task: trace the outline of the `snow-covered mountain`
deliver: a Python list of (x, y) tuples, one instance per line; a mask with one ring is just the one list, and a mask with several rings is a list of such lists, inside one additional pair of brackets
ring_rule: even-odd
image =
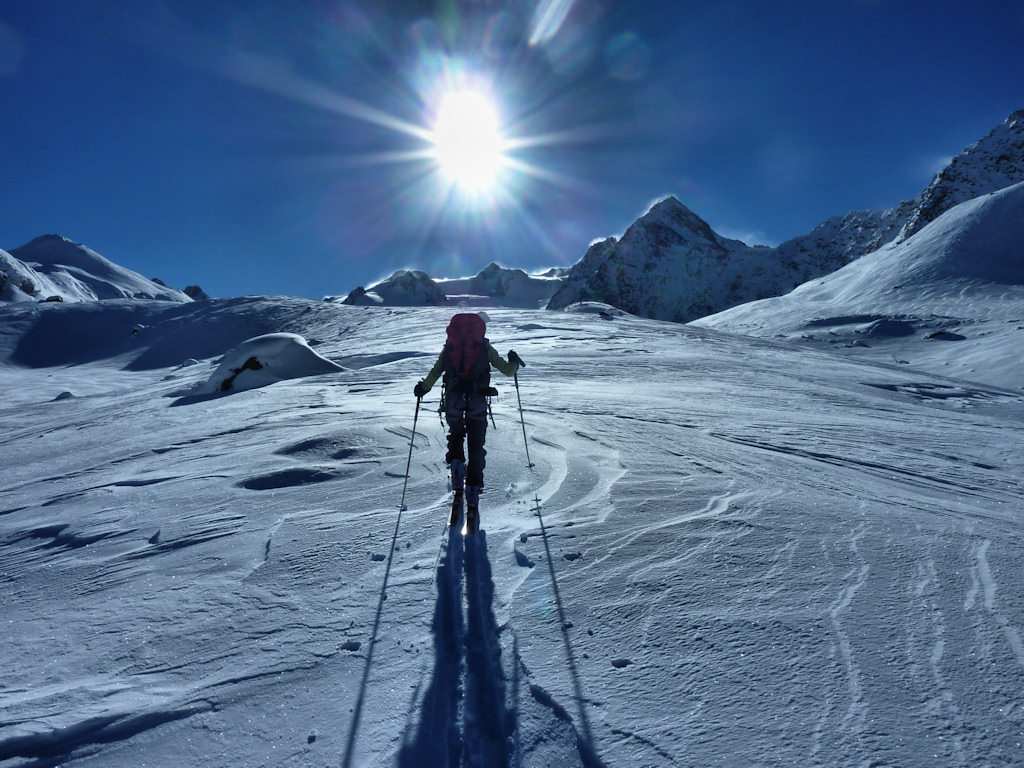
[(560, 285), (567, 270), (553, 269), (541, 274), (531, 275), (520, 269), (508, 269), (492, 263), (475, 276), (462, 278), (432, 278), (424, 272), (415, 270), (398, 270), (385, 280), (365, 288), (360, 287), (352, 291), (341, 303), (360, 306), (437, 306), (441, 305), (519, 308), (542, 308)]
[(444, 292), (452, 304), (464, 306), (490, 306), (512, 308), (543, 308), (561, 283), (568, 270), (554, 269), (541, 274), (531, 275), (520, 269), (509, 269), (492, 263), (474, 277), (466, 278), (448, 278), (435, 281)]
[(599, 301), (647, 318), (682, 322), (713, 312), (714, 308), (734, 304), (748, 296), (753, 286), (776, 285), (784, 276), (765, 255), (769, 248), (750, 247), (739, 241), (722, 238), (705, 222), (674, 197), (670, 196), (657, 203), (625, 232), (620, 240), (610, 238), (593, 244), (583, 259), (571, 269), (564, 284), (551, 298), (548, 309), (561, 309), (580, 301)]
[[(136, 301), (0, 305), (0, 700), (0, 764), (5, 768), (151, 768), (515, 766), (519, 768), (670, 768), (674, 766), (1012, 766), (1024, 763), (1020, 734), (1024, 684), (1023, 395), (888, 365), (756, 338), (614, 314), (488, 309), (491, 341), (521, 353), (522, 423), (511, 382), (498, 377), (478, 535), (447, 526), (446, 445), (431, 393), (417, 412), (412, 392), (442, 343), (451, 308), (371, 309), (300, 299), (254, 297), (180, 304)], [(194, 394), (219, 379), (218, 361), (239, 372), (229, 392)], [(273, 383), (244, 366), (252, 355), (283, 374)], [(921, 265), (920, 285), (931, 285), (951, 262)], [(1008, 196), (978, 216), (1012, 215)], [(245, 339), (279, 331), (299, 339)]]
[(117, 265), (85, 246), (57, 235), (45, 235), (9, 252), (0, 250), (0, 302), (40, 301), (49, 299), (67, 301), (88, 301), (125, 298), (144, 298), (180, 302), (193, 301), (185, 292), (175, 290)]
[(806, 283), (784, 296), (748, 303), (696, 321), (694, 325), (821, 345), (851, 347), (862, 356), (911, 364), (932, 372), (1014, 389), (1024, 388), (1024, 182), (954, 206), (909, 237), (883, 247), (822, 278)]
[(424, 272), (417, 270), (398, 270), (386, 279), (367, 288), (360, 286), (350, 292), (341, 303), (356, 306), (439, 306), (447, 303), (447, 297), (434, 280)]
[(687, 321), (749, 301), (782, 294), (804, 282), (827, 274), (890, 242), (905, 239), (957, 203), (1024, 181), (1024, 111), (1017, 111), (986, 136), (953, 159), (918, 197), (888, 209), (855, 211), (829, 219), (805, 235), (786, 242), (775, 248), (749, 247), (735, 241), (726, 241), (674, 197), (663, 199), (628, 229), (619, 242), (612, 238), (595, 243), (581, 261), (571, 269), (565, 285), (552, 300), (550, 308), (562, 308), (576, 301), (601, 301), (647, 317)]
[(926, 189), (913, 203), (913, 207), (899, 234), (899, 239), (906, 239), (955, 205), (1024, 181), (1024, 110), (1017, 110), (986, 136), (963, 151), (938, 173)]

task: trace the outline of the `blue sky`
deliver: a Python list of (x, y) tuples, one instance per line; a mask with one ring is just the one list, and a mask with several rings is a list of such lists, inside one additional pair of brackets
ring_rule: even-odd
[[(38, 235), (56, 232), (87, 245), (120, 264), (178, 287), (197, 282), (213, 295), (282, 294), (313, 297), (344, 293), (407, 266), (439, 276), (471, 275), (492, 261), (528, 269), (575, 263), (593, 239), (619, 234), (658, 197), (673, 193), (724, 235), (774, 245), (850, 209), (889, 207), (920, 192), (943, 162), (1024, 105), (1024, 2), (756, 1), (478, 0), (154, 1), (11, 0), (0, 6), (0, 248), (13, 249)], [(448, 190), (424, 150), (439, 96), (451, 84), (480, 86), (493, 97), (513, 162), (491, 193), (474, 198)]]

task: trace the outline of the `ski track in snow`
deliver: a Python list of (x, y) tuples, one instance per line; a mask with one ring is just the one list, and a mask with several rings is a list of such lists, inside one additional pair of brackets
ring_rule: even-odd
[[(433, 402), (425, 403), (413, 436), (411, 386), (430, 361), (403, 349), (435, 347), (448, 313), (352, 312), (342, 340), (317, 351), (367, 362), (358, 370), (182, 405), (172, 396), (205, 370), (125, 372), (104, 363), (54, 371), (37, 396), (21, 384), (32, 372), (0, 367), (0, 382), (14, 395), (0, 415), (4, 472), (0, 486), (0, 610), (9, 619), (0, 705), (0, 765), (105, 768), (140, 764), (441, 766), (938, 765), (1013, 765), (1022, 762), (1024, 668), (1020, 458), (1005, 446), (1020, 440), (1019, 418), (894, 400), (880, 369), (719, 334), (625, 318), (609, 321), (550, 313), (496, 312), (495, 329), (531, 363), (520, 379), (533, 471), (526, 468), (514, 389), (499, 377), (480, 536), (467, 538), (445, 526), (444, 441)], [(396, 517), (410, 439), (413, 453), (406, 508)], [(411, 316), (437, 318), (436, 325), (409, 333)], [(49, 402), (61, 389), (80, 389), (77, 399)], [(403, 350), (382, 353), (382, 339), (397, 339)]]

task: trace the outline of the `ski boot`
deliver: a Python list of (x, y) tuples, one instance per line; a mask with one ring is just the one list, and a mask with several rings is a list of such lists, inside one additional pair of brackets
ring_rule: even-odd
[(471, 485), (466, 487), (466, 519), (465, 534), (473, 534), (478, 530), (479, 512), (478, 510), (481, 487)]
[(453, 526), (457, 524), (459, 520), (463, 506), (464, 496), (465, 464), (463, 460), (456, 459), (451, 462), (451, 482), (453, 493), (453, 497), (449, 521), (449, 525)]

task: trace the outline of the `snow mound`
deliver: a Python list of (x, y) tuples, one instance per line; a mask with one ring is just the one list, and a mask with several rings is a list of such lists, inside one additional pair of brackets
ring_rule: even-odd
[(58, 235), (45, 235), (9, 252), (0, 251), (0, 301), (13, 302), (38, 301), (54, 297), (74, 302), (129, 298), (162, 300), (185, 303), (193, 300), (183, 292), (175, 290), (115, 264), (85, 246)]
[(311, 349), (302, 336), (290, 333), (273, 333), (249, 339), (224, 355), (218, 366), (208, 381), (200, 385), (192, 394), (210, 394), (218, 392), (247, 390), (266, 386), (280, 381), (343, 371), (345, 368), (321, 356)]

